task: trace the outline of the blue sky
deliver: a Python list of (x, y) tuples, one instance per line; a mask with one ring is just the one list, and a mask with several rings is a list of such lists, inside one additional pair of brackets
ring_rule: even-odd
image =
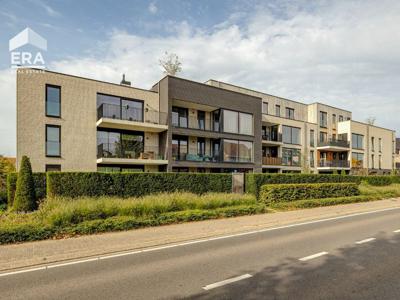
[(369, 116), (376, 116), (376, 124), (400, 131), (399, 107), (400, 81), (400, 0), (374, 0), (258, 1), (254, 0), (182, 1), (175, 0), (153, 1), (136, 1), (40, 0), (18, 1), (0, 0), (0, 120), (0, 154), (15, 155), (16, 144), (15, 121), (15, 75), (10, 69), (9, 39), (28, 26), (48, 40), (48, 50), (45, 54), (46, 67), (51, 70), (108, 81), (119, 82), (123, 72), (136, 87), (149, 88), (163, 76), (158, 61), (165, 51), (177, 53), (182, 63), (183, 69), (180, 76), (202, 82), (211, 78), (224, 81), (307, 103), (318, 101), (353, 111), (353, 118), (362, 122)]

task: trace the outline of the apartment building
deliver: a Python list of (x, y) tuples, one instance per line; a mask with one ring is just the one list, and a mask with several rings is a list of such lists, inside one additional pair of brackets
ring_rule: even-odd
[(400, 138), (396, 138), (396, 145), (394, 162), (395, 164), (395, 169), (400, 170)]
[(201, 83), (167, 75), (148, 90), (133, 87), (124, 78), (120, 85), (50, 71), (26, 72), (22, 68), (17, 74), (17, 164), (24, 154), (30, 156), (33, 170), (39, 172), (55, 170), (72, 171), (216, 172), (298, 172), (331, 173), (336, 171), (378, 173), (389, 173), (394, 167), (395, 131), (353, 121), (351, 112), (320, 103), (306, 104), (213, 80)]

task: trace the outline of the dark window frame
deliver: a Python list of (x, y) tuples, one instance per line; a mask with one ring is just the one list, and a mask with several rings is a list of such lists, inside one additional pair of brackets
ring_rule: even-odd
[[(61, 170), (61, 164), (46, 164), (45, 167), (45, 172), (61, 172), (62, 168)], [(59, 166), (59, 170), (55, 171), (49, 171), (48, 168), (56, 168), (54, 167), (58, 168)]]
[[(275, 116), (280, 117), (281, 117), (281, 106), (276, 104), (275, 107)], [(279, 113), (277, 114), (278, 109), (279, 109)]]
[[(62, 111), (61, 110), (61, 104), (62, 98), (61, 91), (61, 86), (50, 84), (45, 84), (45, 113), (46, 117), (57, 118), (61, 118)], [(59, 114), (58, 116), (50, 115), (48, 113), (47, 103), (49, 102), (48, 99), (48, 87), (59, 89)]]
[(295, 120), (295, 110), (294, 108), (286, 107), (285, 108), (285, 117), (288, 119)]
[[(61, 127), (60, 125), (46, 124), (45, 127), (45, 153), (46, 157), (62, 158), (61, 157), (62, 150), (61, 143)], [(50, 128), (48, 127), (54, 128), (58, 128), (59, 130), (59, 155), (50, 155), (49, 156), (47, 147), (48, 137), (47, 128)]]
[[(282, 140), (284, 144), (293, 145), (301, 145), (301, 128), (293, 126), (283, 125), (282, 126)], [(284, 141), (285, 137), (284, 136), (284, 127), (290, 128), (290, 142), (288, 142)], [(299, 130), (299, 143), (293, 143), (293, 129)]]
[[(325, 128), (327, 128), (328, 124), (328, 116), (327, 112), (323, 111), (319, 111), (319, 119), (320, 127)], [(325, 120), (323, 117), (321, 116), (325, 116)], [(325, 122), (322, 121), (324, 120)]]
[(143, 120), (141, 121), (136, 121), (141, 123), (145, 122), (145, 101), (141, 99), (131, 98), (121, 96), (110, 94), (103, 93), (97, 92), (96, 95), (96, 109), (98, 110), (100, 106), (101, 106), (105, 103), (103, 103), (100, 105), (98, 105), (98, 100), (97, 96), (100, 95), (112, 97), (119, 98), (120, 115), (119, 117), (120, 120), (124, 120), (122, 117), (122, 111), (123, 107), (122, 102), (123, 100), (136, 102), (140, 102), (142, 105), (142, 114)]

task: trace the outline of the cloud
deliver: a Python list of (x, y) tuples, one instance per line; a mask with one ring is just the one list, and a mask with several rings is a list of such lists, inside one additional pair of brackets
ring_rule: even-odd
[(52, 7), (45, 2), (41, 0), (32, 0), (32, 2), (39, 6), (43, 8), (49, 16), (53, 17), (57, 17), (61, 16), (61, 13), (52, 8)]
[(154, 2), (151, 2), (148, 7), (149, 12), (152, 14), (156, 14), (158, 10), (158, 9)]
[[(376, 116), (378, 125), (400, 130), (398, 98), (400, 94), (400, 33), (397, 28), (400, 23), (400, 1), (385, 1), (379, 3), (375, 1), (353, 1), (317, 2), (311, 7), (285, 2), (274, 5), (257, 6), (256, 14), (237, 14), (211, 28), (196, 28), (185, 22), (169, 22), (170, 35), (148, 37), (117, 30), (111, 32), (108, 39), (97, 45), (84, 57), (71, 58), (50, 63), (49, 69), (107, 81), (119, 82), (123, 72), (136, 87), (149, 88), (163, 76), (158, 60), (165, 51), (177, 53), (182, 63), (183, 71), (181, 76), (194, 80), (203, 81), (212, 78), (287, 98), (308, 103), (318, 101), (353, 111), (353, 118), (363, 121), (369, 116)], [(14, 125), (15, 121), (4, 124), (9, 128)], [(15, 91), (9, 91), (10, 98)], [(0, 143), (0, 152), (4, 147)]]

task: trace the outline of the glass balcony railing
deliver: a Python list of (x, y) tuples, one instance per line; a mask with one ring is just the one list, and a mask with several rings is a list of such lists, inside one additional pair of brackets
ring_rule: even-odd
[(318, 167), (338, 168), (349, 168), (350, 166), (350, 162), (347, 160), (320, 160), (318, 163)]
[(107, 118), (123, 120), (127, 120), (137, 122), (143, 122), (163, 125), (167, 125), (167, 113), (160, 112), (158, 111), (145, 109), (145, 110), (136, 107), (132, 107), (128, 105), (120, 105), (103, 103), (98, 107), (97, 112), (97, 116), (98, 120), (102, 118)]
[(349, 141), (343, 140), (331, 139), (329, 139), (325, 141), (318, 141), (318, 147), (324, 147), (328, 146), (337, 147), (346, 148), (350, 148), (350, 144)]
[(122, 145), (119, 143), (103, 143), (98, 145), (97, 152), (97, 158), (117, 158), (140, 159), (146, 159), (163, 160), (164, 156), (159, 153), (159, 147), (151, 147), (147, 146), (143, 148), (143, 145), (127, 146)]
[(282, 142), (282, 134), (280, 133), (265, 133), (267, 134), (263, 134), (262, 137), (263, 140), (267, 141)]

